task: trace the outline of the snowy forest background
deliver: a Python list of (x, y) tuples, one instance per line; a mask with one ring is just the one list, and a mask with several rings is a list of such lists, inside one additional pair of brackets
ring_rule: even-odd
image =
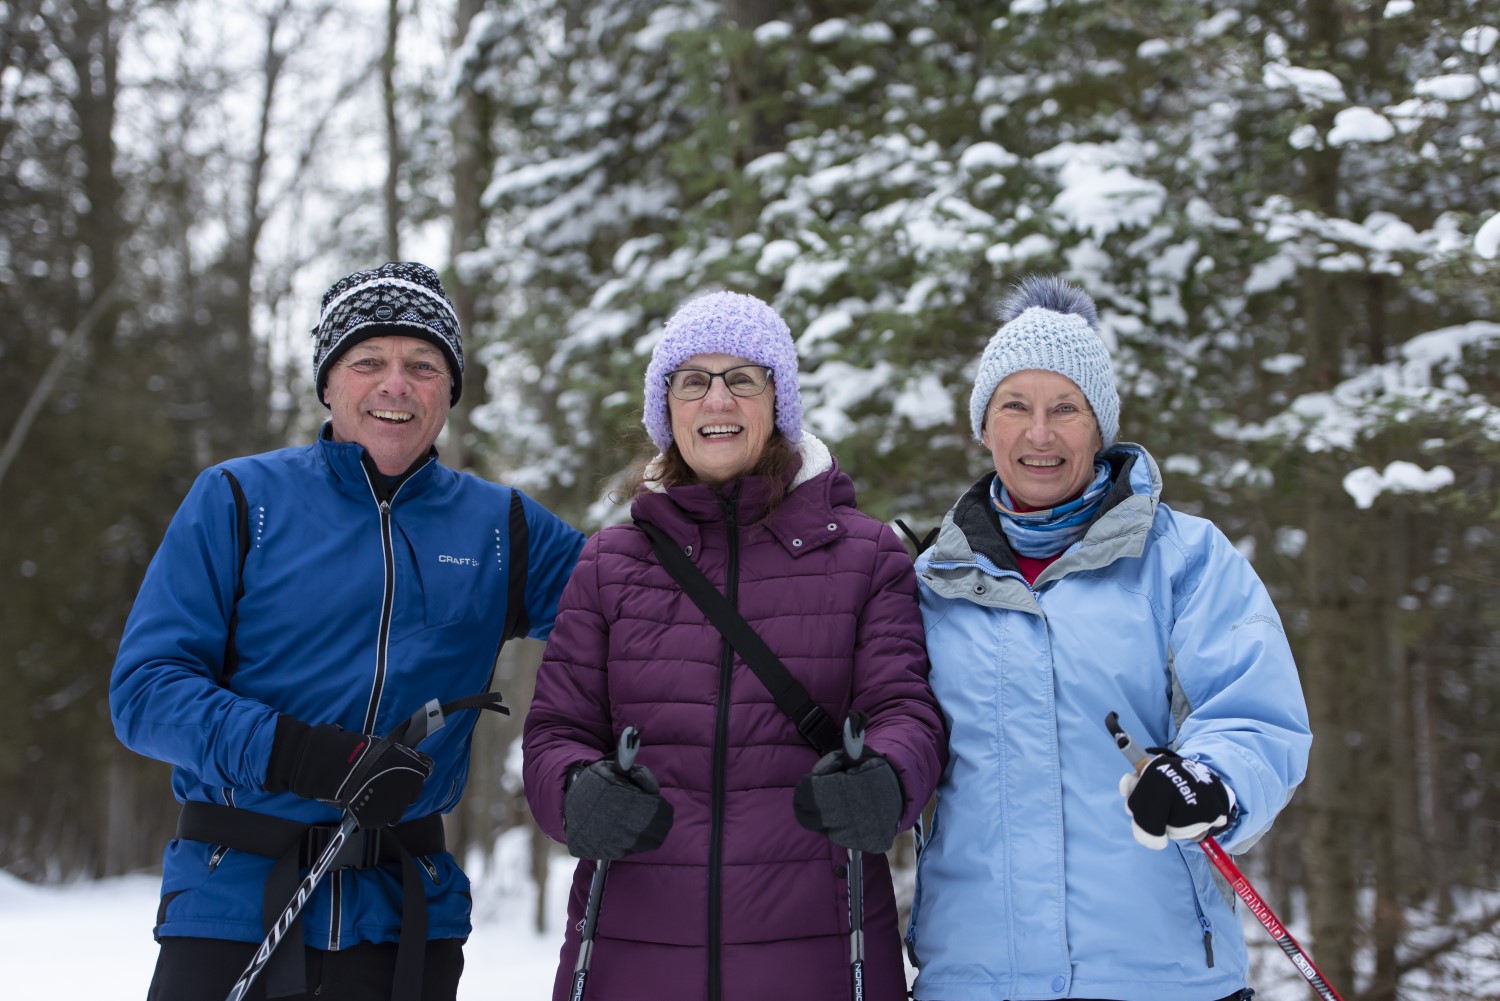
[[(1169, 503), (1213, 518), (1251, 558), (1275, 594), (1298, 654), (1316, 736), (1310, 775), (1272, 835), (1241, 863), (1349, 1000), (1500, 996), (1500, 481), (1500, 11), (1492, 0), (1027, 0), (951, 4), (934, 0), (443, 0), (8, 0), (0, 10), (0, 756), (0, 869), (45, 883), (150, 870), (176, 821), (164, 768), (123, 751), (109, 728), (105, 689), (117, 639), (147, 561), (195, 472), (218, 459), (310, 439), (323, 417), (307, 379), (318, 294), (338, 275), (388, 259), (419, 258), (440, 268), (469, 336), (465, 396), (439, 446), (448, 463), (516, 484), (588, 530), (623, 515), (605, 500), (611, 477), (644, 447), (638, 400), (651, 339), (677, 302), (715, 286), (749, 291), (774, 303), (798, 336), (809, 422), (856, 481), (865, 510), (926, 529), (986, 466), (964, 420), (972, 365), (993, 329), (993, 304), (1022, 273), (1056, 270), (1097, 298), (1123, 388), (1122, 438), (1143, 443), (1162, 461)], [(520, 715), (482, 731), (472, 784), (451, 836), (480, 847), (528, 821), (513, 764)], [(540, 645), (528, 640), (504, 655), (499, 687), (524, 709)], [(545, 880), (547, 844), (533, 837), (536, 878)]]

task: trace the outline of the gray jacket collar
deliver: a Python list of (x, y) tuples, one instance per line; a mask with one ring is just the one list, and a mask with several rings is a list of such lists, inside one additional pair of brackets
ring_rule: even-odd
[[(918, 562), (925, 581), (938, 593), (988, 604), (1022, 604), (1034, 610), (1035, 605), (1017, 567), (1015, 555), (1000, 526), (998, 516), (990, 502), (990, 485), (995, 475), (992, 471), (973, 485), (945, 516), (935, 543)], [(1121, 558), (1137, 556), (1143, 552), (1161, 493), (1161, 476), (1155, 461), (1141, 446), (1121, 442), (1103, 455), (1112, 466), (1113, 486), (1102, 505), (1100, 514), (1081, 539), (1036, 578), (1035, 588), (1070, 573), (1100, 569)], [(1005, 598), (1008, 587), (989, 587), (974, 577), (976, 573), (998, 579), (1011, 578), (1028, 593)]]

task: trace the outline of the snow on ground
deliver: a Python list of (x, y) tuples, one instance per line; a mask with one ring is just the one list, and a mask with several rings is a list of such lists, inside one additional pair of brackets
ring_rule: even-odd
[[(147, 874), (45, 887), (30, 885), (0, 872), (0, 971), (4, 971), (5, 997), (77, 1001), (144, 998), (158, 951), (151, 935), (160, 877)], [(471, 856), (465, 864), (474, 879), (474, 932), (465, 950), (466, 964), (458, 1001), (504, 998), (516, 1001), (545, 1001), (550, 997), (574, 860), (560, 853), (552, 857), (544, 910), (548, 930), (538, 933), (533, 924), (537, 893), (529, 878), (527, 832), (517, 829), (502, 837), (490, 856)], [(1298, 1001), (1312, 995), (1296, 971), (1253, 920), (1245, 929), (1252, 948), (1257, 1001)]]
[[(144, 999), (158, 952), (151, 933), (157, 903), (159, 875), (147, 874), (45, 887), (33, 886), (0, 872), (0, 971), (4, 972), (6, 998), (48, 998), (54, 1001), (98, 1001), (102, 999)], [(520, 838), (502, 837), (492, 858), (471, 860), (470, 870), (475, 873), (475, 930), (465, 949), (465, 969), (458, 996), (461, 1001), (492, 1001), (496, 998), (543, 1001), (550, 997), (574, 860), (563, 855), (553, 858), (547, 890), (547, 933), (534, 931), (535, 889), (526, 878), (524, 831)]]

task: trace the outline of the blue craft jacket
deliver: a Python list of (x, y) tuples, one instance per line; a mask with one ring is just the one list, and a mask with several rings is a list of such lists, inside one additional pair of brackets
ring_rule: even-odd
[(918, 573), (934, 690), (950, 728), (950, 758), (939, 784), (933, 830), (920, 860), (909, 936), (920, 964), (914, 997), (947, 1001), (1101, 998), (1207, 1001), (1246, 987), (1248, 963), (1236, 898), (1197, 845), (1174, 842), (1160, 852), (1136, 844), (1118, 787), (1129, 767), (1103, 725), (1112, 711), (1143, 747), (1166, 745), (1213, 768), (1238, 796), (1238, 821), (1218, 839), (1228, 851), (1242, 851), (1264, 834), (1304, 776), (1310, 743), (1307, 713), (1291, 651), (1271, 599), (1245, 557), (1207, 520), (1174, 512), (1161, 502), (1157, 465), (1140, 446), (1120, 445), (1110, 452), (1116, 487), (1086, 535), (1028, 585), (1019, 573), (988, 502), (989, 476), (975, 485), (945, 518), (936, 543), (919, 561)]
[[(202, 472), (177, 511), (148, 569), (123, 634), (109, 689), (112, 718), (120, 740), (134, 751), (172, 764), (176, 799), (234, 806), (303, 823), (336, 823), (340, 812), (331, 805), (262, 790), (278, 713), (378, 735), (388, 732), (431, 699), (446, 701), (488, 690), (507, 612), (510, 489), (446, 468), (435, 457), (403, 483), (387, 506), (378, 501), (361, 463), (361, 446), (331, 441), (325, 430), (316, 443), (233, 460)], [(262, 891), (273, 859), (188, 840), (172, 840), (166, 848), (157, 935), (259, 941), (264, 935)], [(330, 873), (302, 912), (307, 946), (324, 949), (397, 940), (400, 926), (399, 868), (383, 867)], [(529, 542), (525, 604), (533, 638), (550, 634), (560, 592), (582, 549), (583, 535), (523, 495)], [(405, 820), (450, 810), (458, 803), (465, 784), (476, 712), (461, 712), (420, 746), (435, 766)], [(469, 882), (450, 853), (420, 859), (428, 905), (430, 938), (467, 937), (470, 930)], [(249, 502), (250, 547), (244, 566), (233, 659), (225, 656), (240, 561), (236, 506), (224, 469), (239, 479)], [(238, 663), (226, 677), (226, 658)]]

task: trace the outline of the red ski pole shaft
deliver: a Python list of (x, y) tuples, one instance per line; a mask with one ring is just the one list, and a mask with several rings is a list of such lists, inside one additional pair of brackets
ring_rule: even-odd
[(1205, 837), (1199, 845), (1210, 860), (1319, 996), (1327, 1001), (1342, 1001), (1341, 997), (1327, 981), (1309, 956), (1264, 901), (1252, 885), (1213, 837)]
[[(1199, 843), (1205, 854), (1323, 1001), (1344, 1001), (1313, 962), (1309, 954), (1304, 950), (1214, 838), (1206, 835)], [(1105, 725), (1133, 769), (1139, 772), (1149, 763), (1150, 757), (1121, 726), (1116, 713), (1112, 712), (1106, 717)]]

